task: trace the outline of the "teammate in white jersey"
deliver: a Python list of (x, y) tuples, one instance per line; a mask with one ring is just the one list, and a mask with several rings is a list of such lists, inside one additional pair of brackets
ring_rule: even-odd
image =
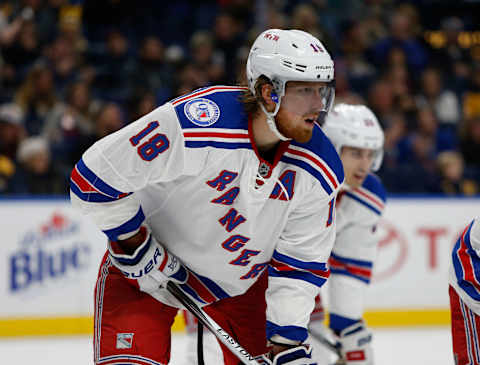
[(451, 315), (451, 326), (453, 345), (453, 352), (456, 365), (480, 364), (480, 218), (477, 217), (467, 226), (457, 241), (452, 252), (452, 264), (450, 269), (449, 282), (450, 286), (449, 288)]
[[(377, 224), (384, 208), (385, 200), (385, 191), (379, 178), (371, 173), (380, 167), (383, 155), (384, 134), (374, 114), (366, 106), (341, 104), (335, 106), (327, 118), (322, 128), (337, 149), (343, 163), (345, 175), (345, 183), (337, 197), (336, 204), (337, 235), (329, 262), (331, 273), (328, 286), (330, 328), (336, 341), (340, 346), (342, 357), (339, 363), (351, 365), (373, 365), (373, 357), (371, 345), (371, 335), (362, 319), (364, 307), (365, 292), (370, 282), (373, 263), (375, 259), (378, 240), (375, 233)], [(311, 326), (321, 331), (323, 324), (323, 307), (319, 296), (315, 310), (311, 317)]]
[[(270, 364), (313, 364), (309, 347), (301, 344), (308, 337), (306, 329), (316, 294), (329, 275), (327, 263), (335, 237), (334, 201), (344, 179), (342, 166), (336, 150), (315, 122), (326, 116), (334, 100), (333, 61), (319, 40), (302, 31), (271, 29), (260, 34), (251, 48), (247, 64), (248, 88), (221, 86), (205, 88), (173, 100), (96, 143), (87, 150), (71, 174), (71, 198), (73, 205), (89, 216), (109, 238), (108, 248), (100, 268), (95, 293), (94, 361), (98, 364), (168, 364), (170, 355), (171, 326), (180, 305), (163, 287), (168, 280), (174, 281), (249, 352), (255, 356), (269, 352)], [(223, 348), (224, 364), (238, 364), (236, 357)], [(270, 263), (274, 268), (269, 276), (265, 270)], [(267, 338), (273, 345), (267, 349)]]

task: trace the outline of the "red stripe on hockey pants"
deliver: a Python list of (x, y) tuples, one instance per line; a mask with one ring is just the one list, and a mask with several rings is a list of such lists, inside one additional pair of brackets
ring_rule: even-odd
[(480, 317), (471, 310), (460, 298), (454, 288), (450, 286), (449, 288), (451, 315), (451, 326), (453, 346), (453, 352), (456, 363), (456, 365), (480, 365)]

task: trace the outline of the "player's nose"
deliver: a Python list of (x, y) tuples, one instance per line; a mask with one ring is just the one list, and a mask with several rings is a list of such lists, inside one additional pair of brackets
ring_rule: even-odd
[(319, 112), (323, 110), (324, 106), (324, 102), (323, 97), (319, 91), (316, 91), (313, 100), (313, 110), (314, 108), (315, 112)]
[(371, 157), (367, 155), (363, 155), (361, 161), (360, 168), (361, 166), (362, 171), (367, 172), (370, 170), (372, 163), (373, 162)]

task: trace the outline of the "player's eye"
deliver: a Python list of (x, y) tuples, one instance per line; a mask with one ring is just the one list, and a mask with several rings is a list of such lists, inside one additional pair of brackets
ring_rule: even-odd
[(301, 88), (300, 87), (299, 92), (306, 95), (312, 93), (313, 91), (313, 89), (309, 87), (303, 87), (305, 88)]
[(357, 158), (361, 158), (362, 156), (362, 155), (361, 151), (357, 149), (354, 149), (351, 151), (353, 156)]

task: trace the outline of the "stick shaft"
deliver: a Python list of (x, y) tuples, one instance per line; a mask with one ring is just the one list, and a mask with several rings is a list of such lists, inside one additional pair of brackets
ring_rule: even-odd
[(204, 311), (179, 288), (177, 284), (170, 281), (166, 285), (168, 291), (196, 317), (198, 321), (211, 331), (243, 364), (250, 365), (260, 365), (255, 359), (255, 357), (250, 354), (237, 342)]

